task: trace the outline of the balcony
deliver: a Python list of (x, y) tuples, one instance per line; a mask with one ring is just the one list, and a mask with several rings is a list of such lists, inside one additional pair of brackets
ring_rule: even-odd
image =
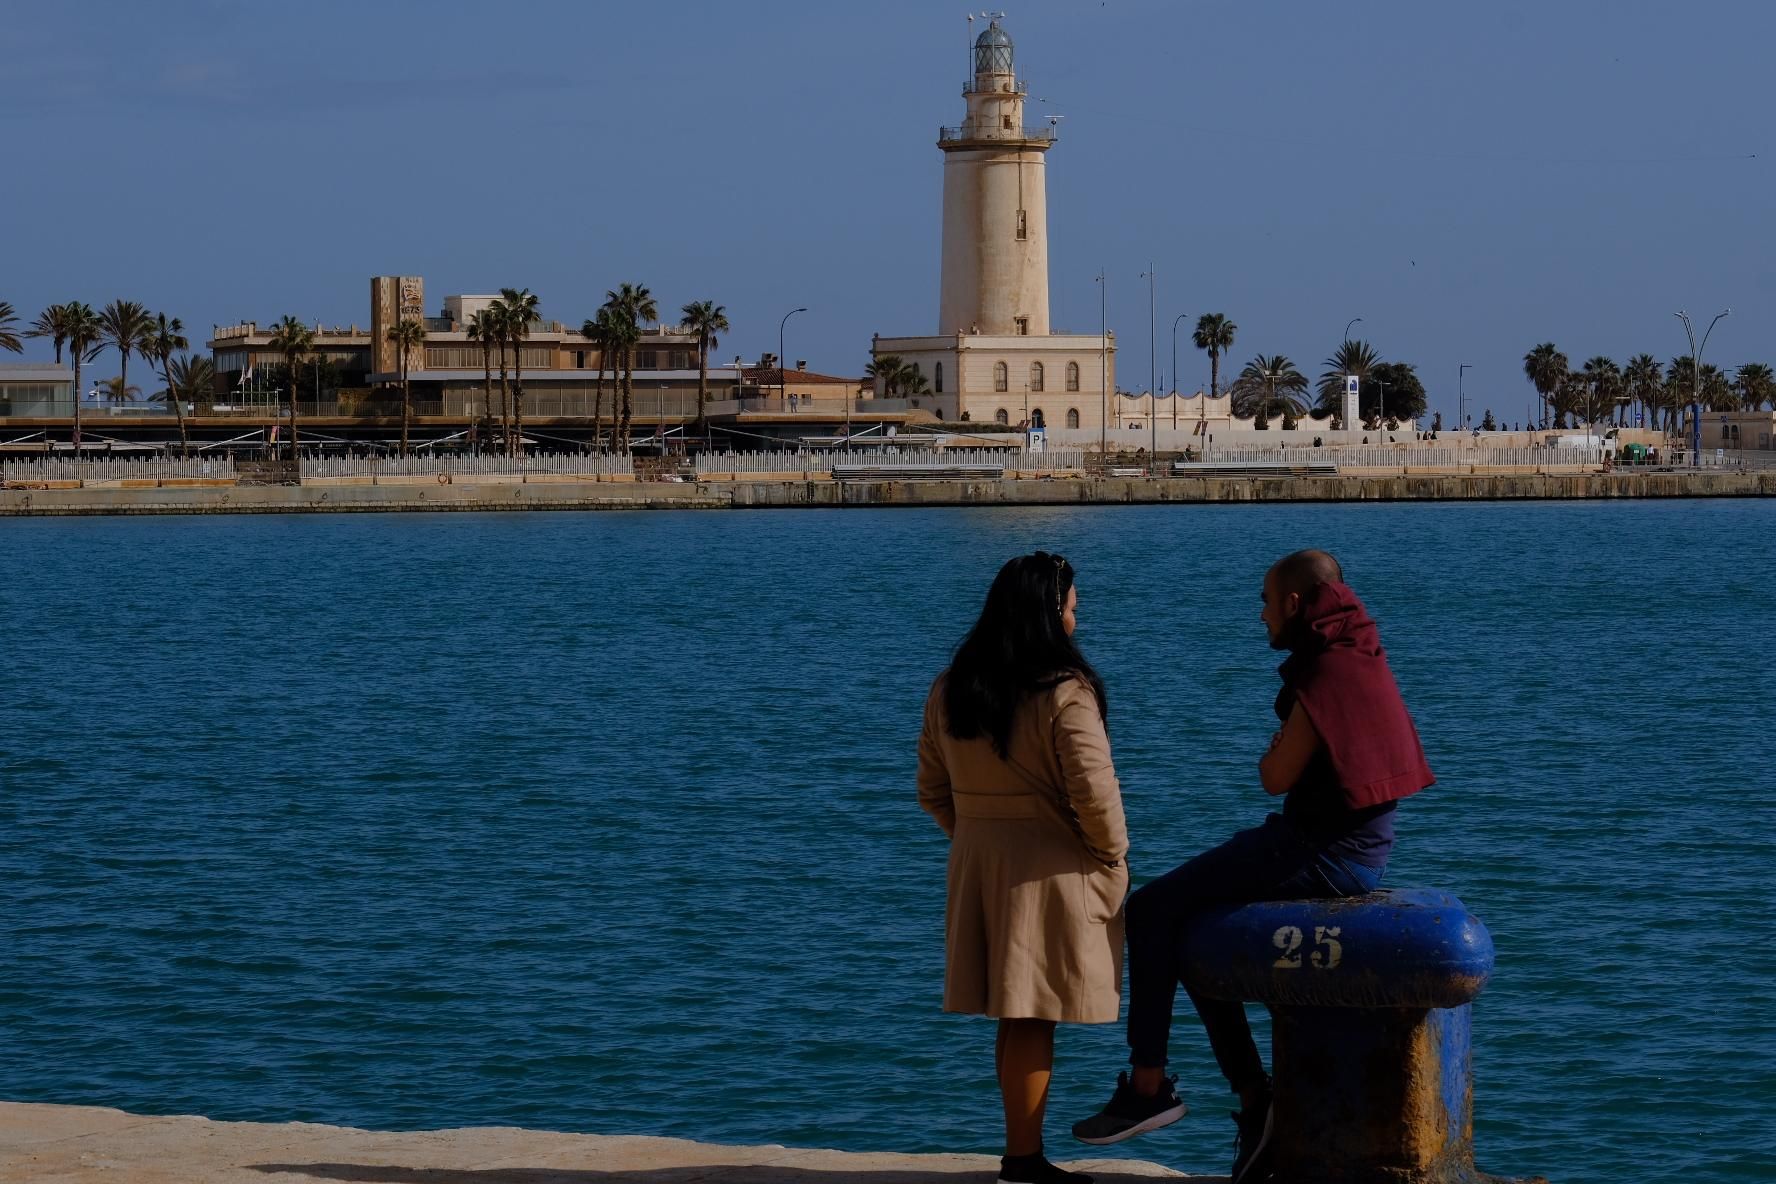
[(1052, 125), (1026, 125), (1019, 129), (995, 128), (977, 128), (967, 125), (957, 127), (940, 127), (939, 143), (978, 142), (985, 143), (1027, 141), (1039, 141), (1051, 143), (1057, 139), (1055, 129)]

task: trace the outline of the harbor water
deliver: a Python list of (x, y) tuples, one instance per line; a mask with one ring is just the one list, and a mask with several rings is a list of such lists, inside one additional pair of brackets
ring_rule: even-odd
[[(4, 520), (0, 532), (0, 1099), (403, 1129), (490, 1124), (867, 1150), (999, 1150), (990, 1021), (940, 1014), (945, 839), (913, 801), (913, 751), (923, 696), (1005, 557), (1039, 547), (1063, 551), (1080, 571), (1079, 643), (1105, 677), (1138, 883), (1265, 814), (1254, 765), (1273, 727), (1274, 661), (1258, 618), (1260, 577), (1271, 559), (1303, 545), (1331, 548), (1373, 610), (1439, 782), (1403, 806), (1389, 884), (1451, 889), (1492, 929), (1499, 969), (1474, 1011), (1477, 1160), (1490, 1171), (1571, 1181), (1766, 1181), (1776, 1174), (1775, 1099), (1776, 797), (1770, 628), (1776, 620), (1776, 508), (1766, 501), (1646, 502)], [(1226, 1170), (1233, 1104), (1186, 1009), (1173, 1042), (1187, 1119), (1117, 1150), (1199, 1173)], [(1061, 1029), (1048, 1150), (1074, 1155), (1066, 1124), (1101, 1104), (1126, 1056), (1119, 1025)]]

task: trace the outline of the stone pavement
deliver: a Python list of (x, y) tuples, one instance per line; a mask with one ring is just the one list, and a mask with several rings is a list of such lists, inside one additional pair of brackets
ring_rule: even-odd
[[(977, 1155), (905, 1155), (789, 1149), (781, 1146), (727, 1147), (654, 1137), (581, 1135), (509, 1128), (481, 1128), (401, 1133), (376, 1132), (306, 1123), (215, 1122), (201, 1117), (140, 1116), (105, 1108), (0, 1102), (0, 1184), (335, 1184), (720, 1184), (986, 1184), (996, 1178), (997, 1158)], [(1136, 1184), (1183, 1174), (1148, 1162), (1081, 1160), (1066, 1166), (1091, 1171), (1101, 1184)]]

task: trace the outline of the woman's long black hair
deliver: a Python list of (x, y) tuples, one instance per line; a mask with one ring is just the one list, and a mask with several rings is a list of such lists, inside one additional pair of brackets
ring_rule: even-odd
[(957, 648), (947, 674), (943, 703), (948, 731), (959, 740), (987, 736), (1000, 756), (1006, 757), (1015, 713), (1025, 698), (1075, 676), (1083, 677), (1093, 689), (1101, 715), (1107, 720), (1107, 700), (1102, 680), (1066, 633), (1061, 616), (1076, 573), (1061, 555), (1039, 551), (1009, 560), (994, 578), (978, 621)]

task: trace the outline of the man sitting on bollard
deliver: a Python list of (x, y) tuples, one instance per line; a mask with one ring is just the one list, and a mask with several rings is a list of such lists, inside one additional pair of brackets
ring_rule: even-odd
[[(1186, 927), (1205, 908), (1284, 899), (1342, 897), (1372, 892), (1382, 877), (1393, 841), (1396, 802), (1434, 782), (1369, 613), (1344, 581), (1339, 563), (1325, 551), (1305, 549), (1275, 563), (1264, 577), (1262, 617), (1272, 648), (1289, 651), (1274, 709), (1282, 724), (1258, 766), (1265, 792), (1284, 797), (1284, 810), (1142, 887), (1128, 899), (1129, 1003), (1127, 1030), (1132, 1073), (1119, 1074), (1117, 1089), (1103, 1111), (1074, 1125), (1074, 1136), (1092, 1145), (1113, 1143), (1172, 1123), (1186, 1111), (1164, 1069)], [(1219, 1067), (1240, 1099), (1232, 1184), (1261, 1179), (1271, 1127), (1271, 1086), (1241, 1003), (1208, 999), (1190, 990)]]

